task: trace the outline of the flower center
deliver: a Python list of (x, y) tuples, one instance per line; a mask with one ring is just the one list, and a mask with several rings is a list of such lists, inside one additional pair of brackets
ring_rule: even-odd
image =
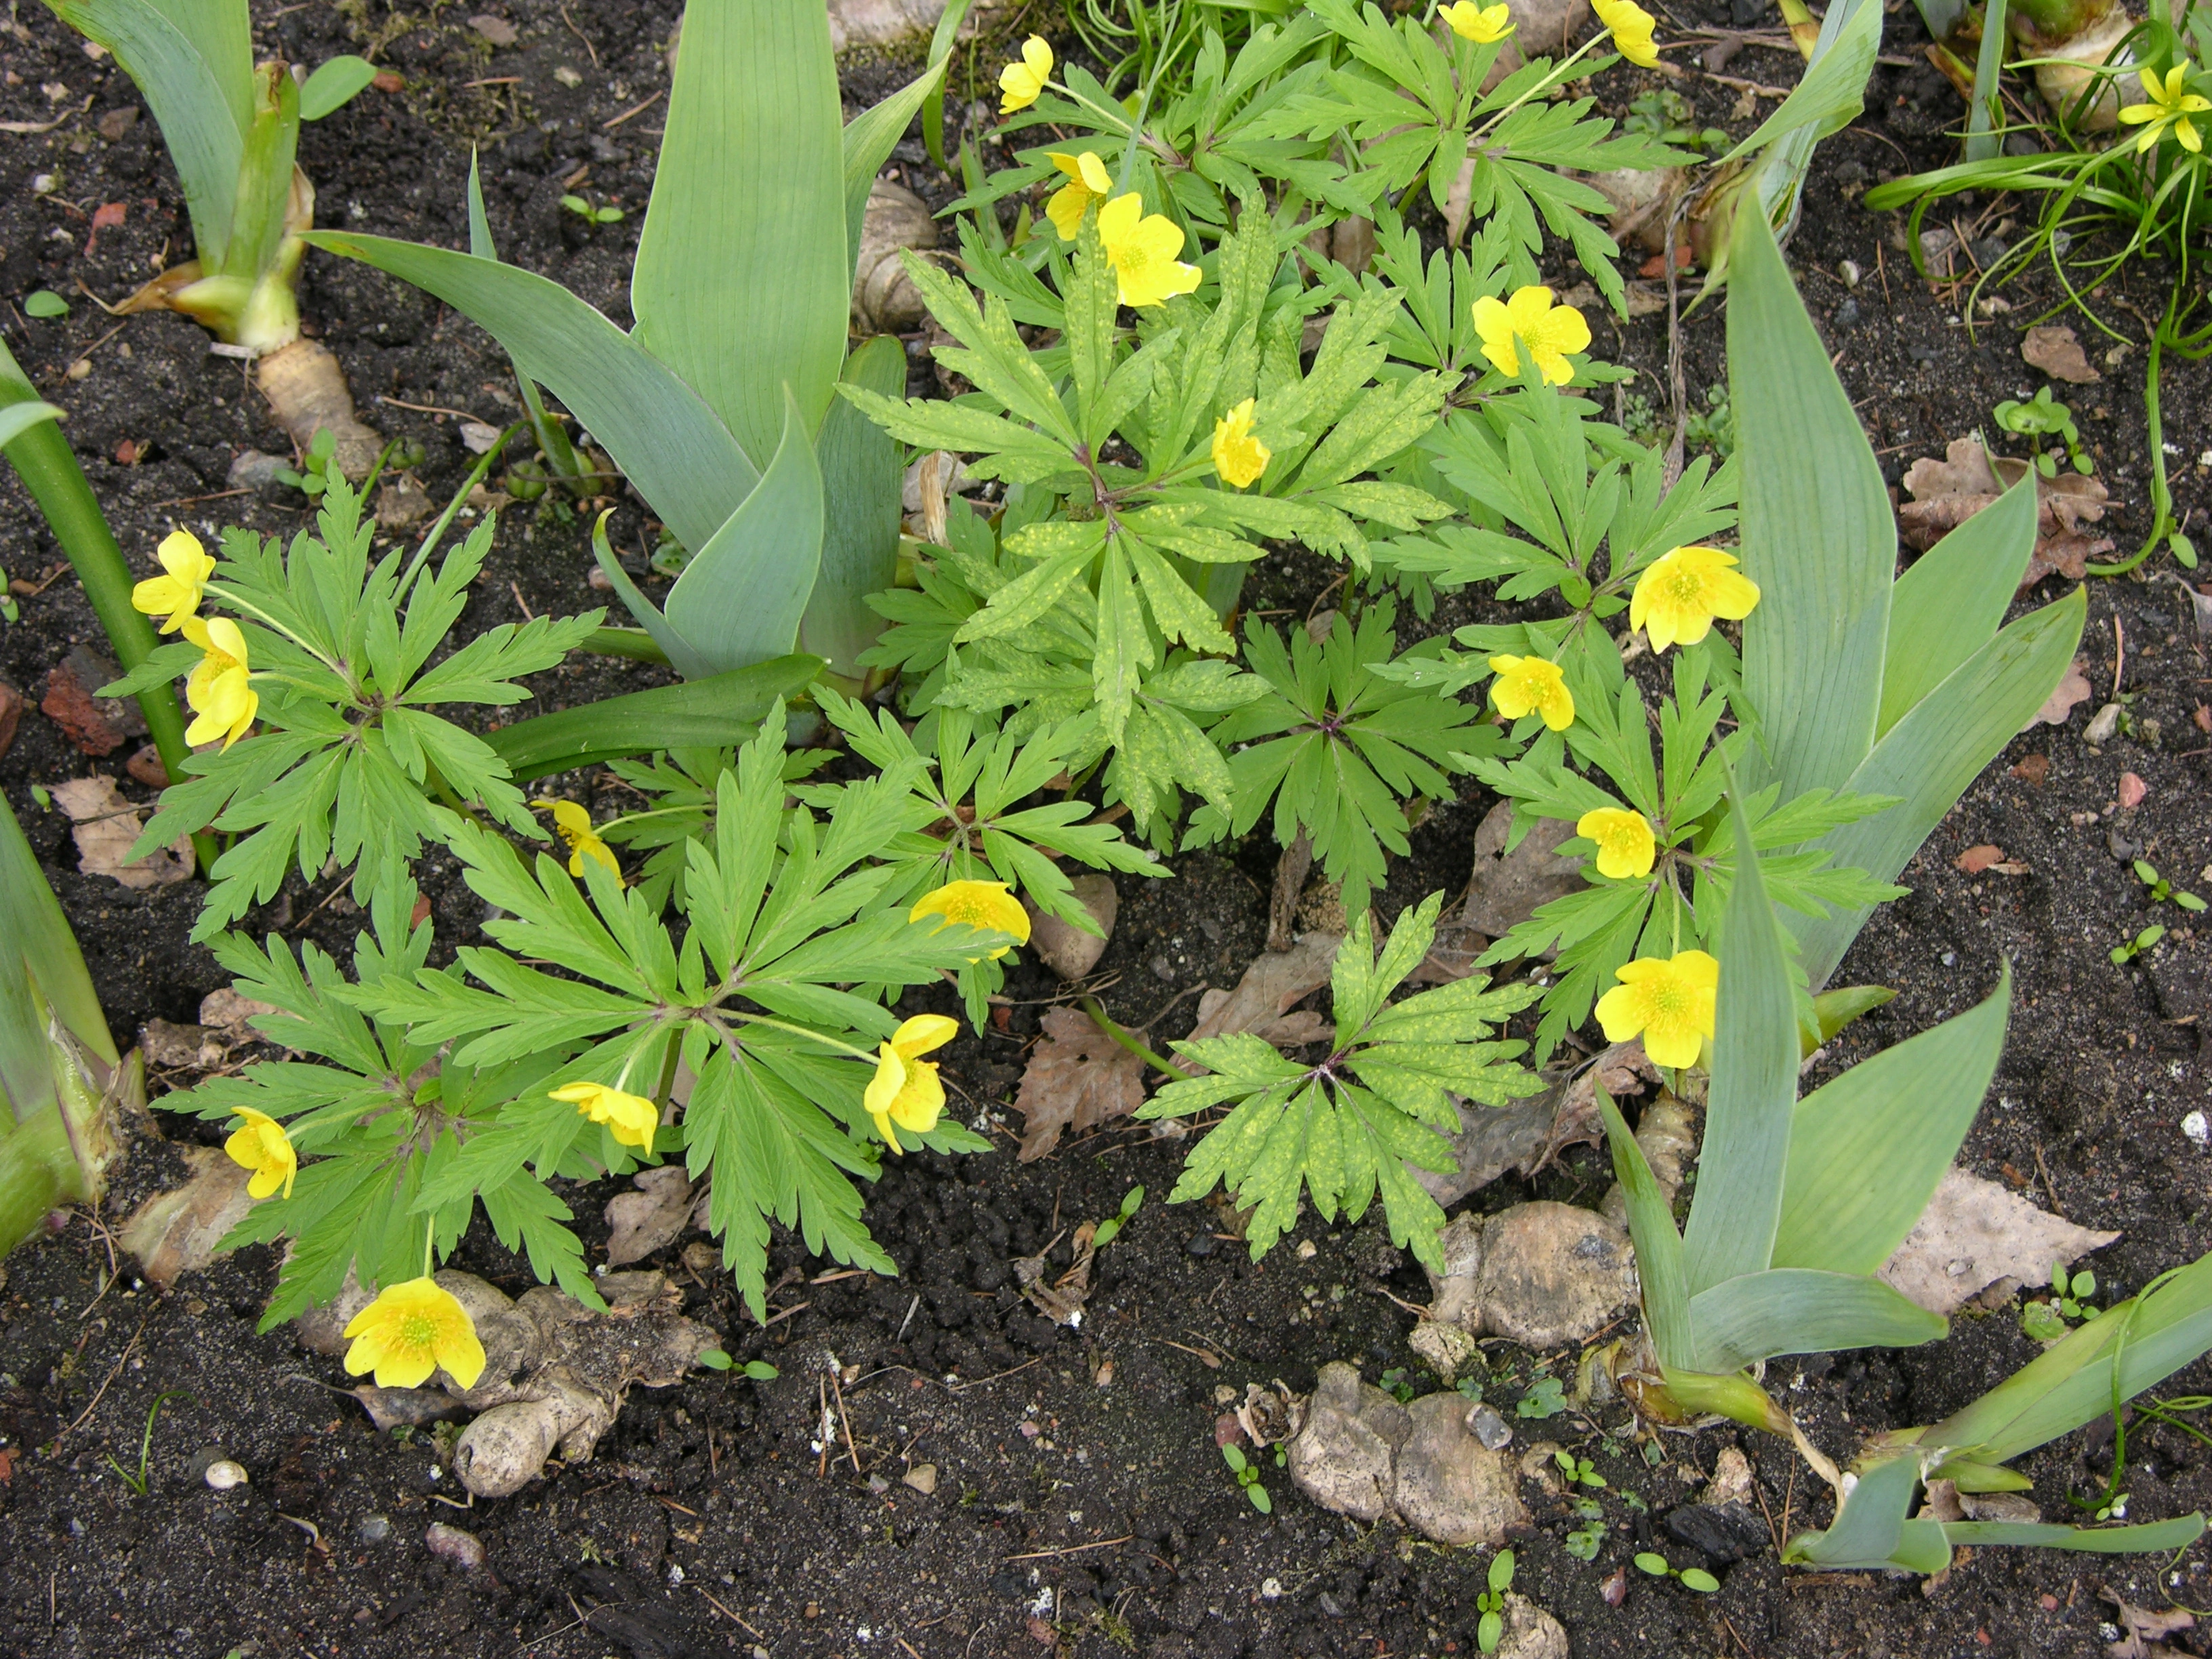
[(207, 649), (206, 664), (218, 675), (225, 674), (240, 666), (239, 660), (220, 648), (210, 645)]
[(1704, 583), (1702, 576), (1693, 570), (1684, 568), (1674, 573), (1668, 582), (1668, 590), (1670, 596), (1678, 605), (1687, 606), (1698, 605), (1702, 600)]
[(1649, 1012), (1649, 1023), (1656, 1024), (1679, 1019), (1687, 1012), (1685, 988), (1678, 980), (1669, 978), (1648, 982), (1646, 991)]
[(435, 1316), (427, 1311), (416, 1311), (403, 1316), (399, 1322), (400, 1342), (405, 1348), (422, 1350), (434, 1348), (440, 1334), (440, 1323)]

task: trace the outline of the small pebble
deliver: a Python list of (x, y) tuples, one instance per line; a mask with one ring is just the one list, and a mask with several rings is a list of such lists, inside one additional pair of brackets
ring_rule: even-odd
[(1206, 1258), (1215, 1254), (1218, 1247), (1218, 1242), (1210, 1232), (1201, 1231), (1192, 1236), (1186, 1245), (1188, 1254), (1194, 1257)]
[(2115, 702), (2102, 705), (2083, 732), (2084, 742), (2094, 748), (2110, 743), (2117, 733), (2122, 712), (2121, 705)]
[(1846, 258), (1838, 265), (1838, 274), (1846, 289), (1855, 289), (1863, 279), (1863, 272), (1856, 262)]
[(1469, 1426), (1475, 1438), (1486, 1449), (1495, 1451), (1503, 1449), (1511, 1442), (1512, 1429), (1496, 1411), (1486, 1405), (1477, 1407), (1469, 1421)]
[(914, 1466), (901, 1478), (904, 1485), (925, 1496), (933, 1494), (938, 1487), (939, 1471), (935, 1464), (923, 1463)]
[(1861, 319), (1861, 310), (1856, 299), (1847, 296), (1837, 307), (1832, 319), (1834, 325), (1840, 328), (1850, 328), (1856, 325)]
[(1297, 1255), (1300, 1260), (1312, 1260), (1318, 1253), (1318, 1246), (1311, 1240), (1304, 1240), (1297, 1245)]
[(204, 1474), (205, 1483), (213, 1490), (226, 1491), (248, 1484), (249, 1477), (246, 1470), (235, 1462), (227, 1459), (220, 1459), (210, 1463)]
[(2206, 1114), (2200, 1110), (2192, 1110), (2181, 1120), (2181, 1131), (2194, 1144), (2203, 1146), (2212, 1141), (2212, 1121), (2209, 1121)]
[(392, 1535), (393, 1529), (390, 1518), (380, 1514), (373, 1514), (364, 1518), (356, 1528), (356, 1536), (363, 1544), (376, 1545), (387, 1540)]
[(1263, 1580), (1259, 1592), (1264, 1600), (1273, 1601), (1280, 1599), (1284, 1593), (1284, 1588), (1279, 1578), (1270, 1577)]
[(457, 1567), (470, 1571), (483, 1568), (486, 1559), (483, 1545), (474, 1534), (441, 1522), (434, 1522), (425, 1530), (424, 1543), (433, 1554)]

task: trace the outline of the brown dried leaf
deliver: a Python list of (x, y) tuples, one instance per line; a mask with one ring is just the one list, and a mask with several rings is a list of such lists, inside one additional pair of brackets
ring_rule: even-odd
[(1585, 890), (1579, 860), (1558, 856), (1553, 849), (1576, 834), (1573, 823), (1555, 820), (1539, 820), (1516, 846), (1506, 851), (1514, 817), (1511, 802), (1501, 802), (1485, 817), (1474, 834), (1473, 872), (1465, 903), (1457, 920), (1495, 939), (1503, 937), (1546, 902)]
[[(1904, 488), (1914, 499), (1899, 507), (1901, 538), (1917, 550), (1927, 551), (1952, 530), (1996, 500), (2002, 491), (2026, 475), (2029, 463), (2011, 458), (1990, 459), (1977, 436), (1953, 440), (1942, 461), (1926, 457), (1916, 461), (1905, 475)], [(2029, 586), (2053, 574), (2076, 580), (2085, 577), (2087, 560), (2112, 551), (2111, 538), (2090, 536), (2082, 526), (2099, 523), (2104, 515), (2109, 492), (2099, 480), (2068, 471), (2049, 478), (2038, 477), (2039, 517), (2038, 542), (2022, 576), (2021, 587)]]
[(1315, 1041), (1330, 1029), (1325, 1017), (1310, 1012), (1290, 1012), (1294, 1005), (1328, 984), (1342, 936), (1318, 930), (1300, 936), (1289, 951), (1265, 952), (1253, 961), (1231, 992), (1208, 991), (1200, 999), (1199, 1021), (1189, 1034), (1189, 1041), (1249, 1031), (1279, 1047)]
[(1992, 844), (1983, 843), (1966, 848), (1954, 861), (1955, 866), (1969, 875), (1978, 874), (2002, 860), (2005, 855), (2001, 848)]
[(1921, 1307), (1946, 1316), (1989, 1287), (2021, 1283), (2047, 1283), (2055, 1264), (2069, 1265), (2081, 1255), (2114, 1242), (2120, 1235), (2082, 1228), (2031, 1204), (1999, 1184), (1954, 1169), (1948, 1171), (1920, 1218), (1878, 1276)]
[(2038, 724), (2062, 726), (2067, 723), (2071, 709), (2091, 696), (2093, 689), (2086, 675), (2081, 659), (2077, 659), (2070, 665), (2045, 703), (2023, 730), (2029, 730)]
[(1097, 1224), (1086, 1222), (1077, 1229), (1072, 1240), (1074, 1254), (1071, 1267), (1055, 1280), (1048, 1282), (1049, 1243), (1035, 1256), (1017, 1259), (1012, 1263), (1023, 1295), (1038, 1312), (1060, 1324), (1073, 1328), (1080, 1325), (1089, 1290), (1090, 1272), (1095, 1255), (1093, 1242)]
[(108, 876), (127, 888), (143, 890), (188, 879), (194, 867), (190, 837), (181, 837), (173, 848), (158, 850), (138, 860), (129, 860), (127, 855), (144, 828), (137, 808), (120, 794), (112, 776), (96, 775), (54, 785), (52, 794), (71, 819), (82, 874)]
[(1131, 1114), (1144, 1100), (1144, 1061), (1115, 1042), (1079, 1008), (1047, 1008), (1041, 1021), (1045, 1036), (1031, 1051), (1014, 1104), (1026, 1117), (1018, 1161), (1033, 1162), (1052, 1151), (1064, 1130), (1081, 1131)]
[(641, 1171), (633, 1177), (635, 1190), (617, 1194), (606, 1204), (605, 1216), (611, 1230), (606, 1257), (611, 1266), (620, 1267), (658, 1253), (679, 1237), (690, 1219), (695, 1200), (691, 1183), (683, 1164), (667, 1164)]
[(2073, 328), (2065, 325), (2039, 325), (2028, 330), (2021, 351), (2024, 361), (2052, 378), (2072, 384), (2092, 384), (2101, 380), (2101, 374), (2089, 364)]
[(2161, 1638), (2192, 1628), (2195, 1616), (2182, 1608), (2152, 1610), (2134, 1607), (2110, 1589), (2100, 1587), (2099, 1595), (2117, 1607), (2116, 1621), (2123, 1632), (2121, 1640), (2108, 1644), (2106, 1650), (2112, 1659), (2153, 1659), (2172, 1650), (2159, 1644)]

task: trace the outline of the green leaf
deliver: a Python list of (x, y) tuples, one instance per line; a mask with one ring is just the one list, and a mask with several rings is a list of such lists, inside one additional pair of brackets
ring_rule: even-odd
[[(1697, 1189), (1683, 1239), (1686, 1282), (1692, 1297), (1717, 1285), (1768, 1267), (1781, 1209), (1800, 1052), (1789, 970), (1778, 920), (1767, 897), (1758, 860), (1747, 860), (1736, 872), (1721, 926), (1716, 1022), (1709, 1100)], [(1750, 840), (1740, 798), (1731, 794), (1729, 813), (1739, 847)]]
[(233, 0), (60, 0), (53, 8), (64, 22), (108, 49), (145, 98), (183, 185), (200, 260), (210, 271), (224, 268), (247, 132), (254, 120), (253, 57), (248, 15)]
[(1735, 459), (1741, 470), (1741, 569), (1760, 587), (1761, 600), (1743, 625), (1744, 688), (1761, 721), (1763, 746), (1744, 762), (1749, 786), (1778, 783), (1784, 799), (1814, 787), (1845, 787), (1875, 743), (1896, 551), (1894, 518), (1878, 465), (1761, 213), (1737, 214), (1727, 325), (1731, 397), (1742, 440)]
[[(1784, 1551), (1785, 1562), (1850, 1570), (1886, 1566), (1899, 1550), (1907, 1510), (1918, 1476), (1917, 1459), (1908, 1453), (1861, 1469), (1833, 1523), (1824, 1532), (1802, 1534), (1790, 1540)], [(1942, 1559), (1948, 1560), (1948, 1546), (1942, 1547)]]
[(427, 291), (481, 325), (568, 405), (685, 546), (702, 549), (755, 488), (759, 471), (712, 409), (663, 362), (583, 301), (549, 279), (489, 259), (391, 239), (333, 231), (310, 231), (302, 239), (329, 252), (357, 258)]
[[(782, 0), (728, 0), (687, 9), (662, 145), (630, 283), (635, 336), (715, 411), (756, 465), (787, 442), (787, 402), (796, 404), (803, 442), (810, 444), (828, 409), (844, 354), (853, 268), (847, 245), (843, 118), (825, 9)], [(596, 436), (611, 435), (578, 410)], [(705, 544), (678, 530), (689, 547)]]
[[(865, 603), (867, 596), (891, 587), (896, 577), (901, 519), (902, 471), (897, 450), (888, 434), (851, 401), (836, 400), (823, 422), (816, 448), (826, 503), (819, 571), (799, 629), (802, 647), (829, 660), (834, 672), (856, 678), (866, 672), (856, 659), (874, 644), (882, 623)], [(847, 359), (841, 380), (889, 397), (903, 392), (907, 364), (902, 344), (896, 337), (884, 336), (864, 343)]]
[(27, 430), (45, 421), (51, 420), (59, 422), (64, 412), (55, 405), (36, 401), (21, 401), (0, 407), (0, 448), (3, 448)]
[(1774, 1267), (1826, 1268), (1842, 1273), (1876, 1273), (1912, 1228), (1956, 1155), (1985, 1094), (2002, 1051), (2008, 1014), (2011, 980), (2008, 966), (1995, 993), (1973, 1009), (1865, 1060), (1797, 1103), (1793, 1116), (1781, 1216), (1771, 1258)]
[(70, 307), (60, 295), (42, 288), (26, 295), (22, 307), (25, 315), (34, 319), (49, 319), (69, 315)]
[(854, 276), (867, 201), (880, 170), (923, 106), (941, 86), (947, 58), (971, 0), (952, 0), (940, 17), (933, 36), (927, 68), (915, 81), (881, 100), (843, 128), (842, 148), (847, 258), (846, 286), (848, 292)]
[[(1915, 705), (1857, 766), (1844, 787), (1854, 793), (1900, 797), (1901, 805), (1824, 836), (1814, 846), (1829, 851), (1838, 866), (1857, 868), (1879, 883), (1893, 880), (1975, 779), (2047, 700), (2074, 658), (2086, 615), (2086, 588), (2078, 586), (2069, 595), (2009, 624)], [(1792, 922), (1811, 986), (1822, 986), (1868, 917), (1869, 908), (1851, 908), (1820, 918), (1796, 917)]]
[(361, 57), (348, 54), (334, 57), (319, 66), (307, 78), (300, 90), (300, 118), (303, 121), (317, 121), (337, 111), (369, 85), (377, 72), (374, 64)]
[(824, 485), (805, 415), (794, 398), (787, 397), (781, 441), (759, 484), (687, 566), (666, 598), (665, 614), (671, 627), (689, 644), (709, 673), (746, 668), (791, 653), (816, 584), (822, 554), (825, 507)]
[(2165, 1521), (2119, 1527), (2088, 1528), (2025, 1522), (1968, 1522), (1942, 1523), (1945, 1537), (1953, 1546), (2043, 1547), (2090, 1553), (2168, 1553), (2186, 1548), (2203, 1534), (2207, 1525), (2202, 1513)]
[(1717, 1374), (1736, 1370), (1777, 1353), (1829, 1352), (1874, 1346), (1905, 1347), (1938, 1340), (1948, 1331), (1948, 1321), (1916, 1305), (1881, 1279), (1850, 1273), (1781, 1268), (1735, 1277), (1696, 1294), (1688, 1304), (1699, 1370)]
[(635, 692), (526, 720), (486, 733), (485, 740), (518, 781), (526, 781), (596, 761), (687, 746), (714, 747), (747, 738), (780, 699), (793, 695), (812, 681), (823, 665), (819, 658), (797, 653), (689, 683)]
[(1642, 1285), (1643, 1308), (1653, 1346), (1663, 1367), (1695, 1370), (1696, 1346), (1690, 1319), (1688, 1290), (1683, 1270), (1680, 1240), (1668, 1202), (1659, 1189), (1643, 1151), (1601, 1083), (1594, 1085), (1616, 1174), (1626, 1200), (1628, 1218)]
[(1893, 593), (1878, 732), (1884, 734), (1996, 634), (2018, 586), (2037, 537), (2038, 490), (2033, 477), (2026, 477), (1996, 501), (1954, 528), (1897, 580)]

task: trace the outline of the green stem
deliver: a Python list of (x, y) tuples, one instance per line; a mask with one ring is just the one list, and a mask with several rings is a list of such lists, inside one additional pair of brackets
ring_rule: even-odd
[(2123, 575), (2141, 566), (2157, 545), (2175, 527), (2164, 451), (2160, 394), (2161, 360), (2181, 295), (2179, 283), (2171, 295), (2166, 313), (2153, 331), (2148, 354), (2145, 391), (2145, 408), (2150, 457), (2152, 461), (2154, 522), (2148, 535), (2136, 552), (2125, 560), (2107, 565), (2090, 564), (2085, 567), (2089, 574), (2102, 577)]
[(417, 574), (422, 569), (468, 496), (486, 475), (507, 441), (526, 423), (516, 422), (507, 427), (489, 446), (457, 490), (414, 556), (397, 592), (404, 596)]
[(658, 644), (641, 629), (622, 627), (604, 627), (594, 629), (582, 642), (580, 648), (589, 653), (636, 660), (666, 666), (669, 659)]
[[(75, 570), (126, 675), (136, 669), (156, 647), (153, 624), (130, 603), (134, 583), (130, 568), (67, 440), (53, 421), (33, 424), (7, 445), (3, 453), (26, 485)], [(173, 685), (167, 682), (138, 693), (137, 701), (168, 777), (181, 781), (191, 750), (185, 738), (185, 721)], [(35, 391), (4, 345), (0, 345), (0, 406), (35, 399)], [(217, 854), (214, 838), (203, 830), (192, 839), (203, 875), (210, 869)]]
[(1133, 1033), (1112, 1019), (1097, 999), (1087, 996), (1081, 999), (1081, 1006), (1101, 1030), (1117, 1044), (1170, 1078), (1182, 1078), (1188, 1075), (1180, 1066), (1146, 1045)]
[(1987, 161), (2000, 154), (2000, 137), (1992, 128), (2000, 107), (1999, 81), (2006, 39), (2005, 24), (2008, 0), (1987, 0), (1980, 45), (1978, 55), (1963, 159), (1968, 162)]
[(87, 1197), (83, 1172), (78, 1164), (59, 1108), (49, 1107), (0, 1133), (0, 1255), (31, 1235), (47, 1212)]

